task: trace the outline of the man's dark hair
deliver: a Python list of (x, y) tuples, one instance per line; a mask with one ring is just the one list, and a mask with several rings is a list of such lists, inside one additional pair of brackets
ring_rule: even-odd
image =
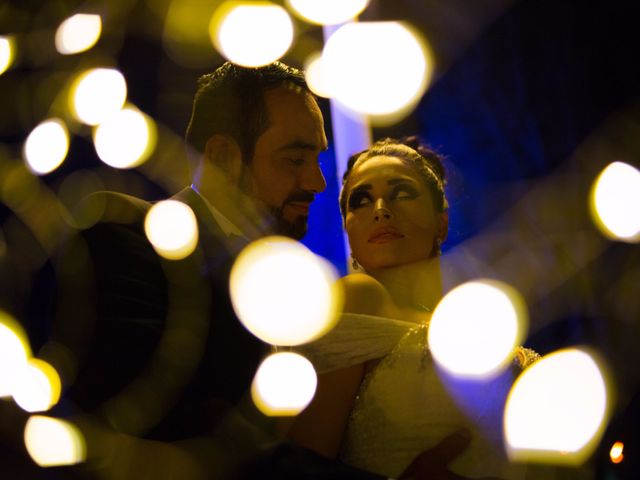
[(203, 75), (198, 80), (198, 86), (194, 99), (192, 113), (186, 133), (187, 145), (202, 153), (209, 138), (215, 134), (228, 135), (234, 139), (241, 149), (243, 161), (248, 164), (253, 156), (255, 144), (258, 138), (270, 125), (264, 97), (265, 91), (285, 85), (309, 91), (303, 73), (278, 61), (263, 67), (255, 68), (241, 67), (228, 61), (212, 73)]

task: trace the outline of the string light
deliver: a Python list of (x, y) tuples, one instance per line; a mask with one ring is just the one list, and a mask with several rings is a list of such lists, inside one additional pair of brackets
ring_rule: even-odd
[(69, 145), (69, 135), (65, 124), (59, 119), (49, 119), (39, 124), (28, 136), (23, 151), (24, 157), (27, 165), (31, 171), (39, 175), (50, 173), (59, 167), (67, 156)]
[(230, 290), (232, 302), (240, 320), (249, 331), (265, 342), (277, 345), (297, 345), (316, 339), (334, 326), (342, 303), (342, 294), (335, 282), (336, 274), (332, 267), (301, 244), (285, 237), (268, 237), (252, 243), (238, 256), (230, 274)]
[(75, 54), (86, 51), (93, 47), (97, 42), (100, 37), (102, 26), (101, 16), (93, 14), (85, 14), (79, 13), (68, 18), (61, 23), (56, 32), (55, 41), (56, 48), (59, 53), (66, 55)]
[(210, 25), (210, 34), (213, 44), (226, 58), (235, 63), (247, 67), (257, 67), (269, 64), (281, 58), (289, 49), (293, 40), (293, 24), (289, 15), (284, 8), (269, 2), (226, 2), (215, 12)]
[(313, 398), (317, 384), (317, 376), (311, 363), (301, 355), (291, 352), (279, 352), (271, 355), (264, 360), (258, 369), (252, 385), (252, 397), (257, 407), (264, 413), (271, 416), (285, 416), (296, 415), (306, 407)]
[(178, 260), (186, 257), (194, 251), (198, 241), (198, 229), (195, 215), (189, 206), (176, 200), (166, 200), (157, 203), (150, 209), (145, 218), (145, 232), (150, 242), (158, 254), (170, 260)]
[(505, 438), (511, 459), (550, 463), (581, 464), (593, 451), (602, 432), (608, 404), (606, 385), (602, 371), (592, 355), (581, 349), (571, 348), (558, 351), (544, 357), (525, 370), (516, 381), (511, 390), (505, 407), (504, 422)]

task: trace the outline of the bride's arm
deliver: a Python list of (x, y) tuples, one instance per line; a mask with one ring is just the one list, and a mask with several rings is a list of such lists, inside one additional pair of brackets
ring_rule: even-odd
[(288, 433), (289, 437), (295, 442), (328, 458), (336, 458), (339, 450), (343, 435), (363, 374), (363, 363), (350, 367), (319, 375), (316, 393), (312, 402), (294, 421)]
[[(294, 421), (288, 433), (289, 438), (301, 445), (329, 458), (336, 458), (349, 417), (365, 371), (365, 364), (361, 363), (345, 368), (339, 369), (319, 375), (316, 393), (312, 402)], [(344, 312), (374, 315), (385, 315), (389, 299), (386, 290), (372, 277), (362, 274), (353, 274), (339, 280), (345, 294)]]

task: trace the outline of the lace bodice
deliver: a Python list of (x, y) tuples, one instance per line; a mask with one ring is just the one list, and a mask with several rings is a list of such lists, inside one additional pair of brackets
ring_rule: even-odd
[[(522, 469), (509, 463), (504, 454), (501, 442), (502, 411), (515, 371), (508, 371), (490, 382), (466, 381), (456, 380), (441, 372), (433, 362), (427, 346), (427, 325), (365, 315), (345, 314), (335, 329), (319, 340), (303, 348), (303, 353), (311, 359), (320, 373), (382, 357), (382, 361), (364, 378), (354, 405), (343, 440), (340, 455), (341, 460), (359, 468), (392, 477), (398, 476), (417, 454), (464, 426), (472, 431), (473, 439), (470, 447), (451, 464), (451, 469), (461, 475), (472, 477), (493, 476), (512, 479), (524, 478)], [(529, 350), (521, 349), (516, 356), (517, 360), (533, 359)]]

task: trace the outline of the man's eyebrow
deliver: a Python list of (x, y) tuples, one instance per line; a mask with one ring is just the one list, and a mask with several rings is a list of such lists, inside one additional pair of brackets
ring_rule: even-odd
[(314, 144), (310, 143), (300, 140), (295, 140), (278, 148), (278, 151), (291, 150), (306, 150), (311, 151), (326, 150), (326, 148), (321, 148)]

